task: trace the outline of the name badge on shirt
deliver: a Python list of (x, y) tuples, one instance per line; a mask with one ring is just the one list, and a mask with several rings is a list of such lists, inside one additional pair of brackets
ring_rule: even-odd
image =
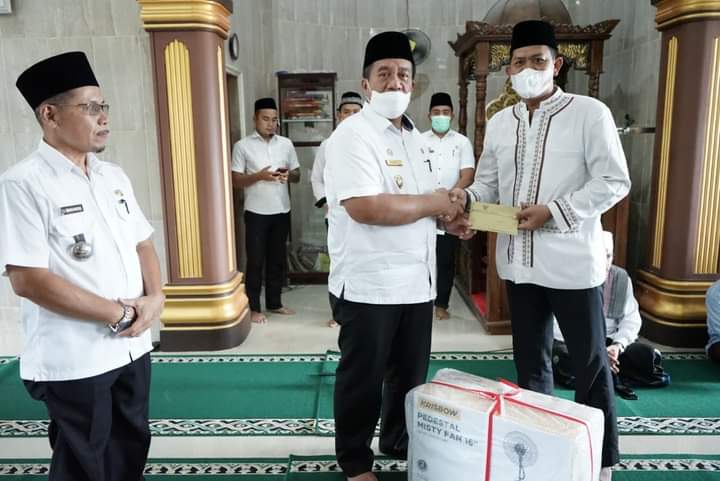
[(386, 161), (385, 161), (388, 166), (399, 167), (403, 166), (403, 162), (402, 159), (386, 159)]
[(60, 207), (60, 214), (63, 215), (67, 215), (72, 214), (79, 213), (84, 211), (83, 205), (81, 204), (77, 204), (73, 205)]

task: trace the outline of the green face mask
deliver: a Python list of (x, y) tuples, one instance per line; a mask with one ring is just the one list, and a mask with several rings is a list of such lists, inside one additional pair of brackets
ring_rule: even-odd
[(431, 125), (433, 130), (438, 133), (443, 134), (447, 132), (450, 128), (451, 118), (450, 116), (444, 116), (441, 115), (437, 116), (431, 116)]

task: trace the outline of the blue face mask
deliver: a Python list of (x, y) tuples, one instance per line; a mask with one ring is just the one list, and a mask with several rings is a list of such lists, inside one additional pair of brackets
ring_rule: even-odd
[(433, 131), (442, 134), (446, 133), (450, 129), (451, 117), (449, 116), (437, 115), (439, 116), (431, 116), (431, 124)]

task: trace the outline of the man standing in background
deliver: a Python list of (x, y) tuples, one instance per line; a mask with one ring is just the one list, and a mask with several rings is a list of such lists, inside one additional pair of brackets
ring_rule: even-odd
[(251, 312), (251, 321), (260, 324), (267, 322), (259, 301), (264, 277), (265, 283), (265, 306), (268, 311), (276, 314), (293, 315), (294, 311), (282, 305), (281, 296), (287, 253), (287, 241), (290, 229), (290, 200), (287, 182), (296, 183), (300, 180), (299, 162), (291, 140), (276, 134), (278, 115), (276, 103), (273, 98), (263, 98), (256, 101), (254, 119), (255, 131), (235, 144), (232, 153), (233, 186), (245, 189), (244, 211), (247, 262), (246, 273), (246, 286)]
[[(327, 206), (324, 181), (323, 177), (326, 163), (325, 152), (327, 138), (320, 145), (317, 151), (314, 162), (311, 175), (311, 181), (313, 193), (316, 200), (315, 206), (321, 208), (325, 208), (325, 222), (327, 227)], [(340, 103), (337, 112), (337, 126), (346, 118), (358, 112), (362, 109), (362, 98), (357, 92), (349, 91), (342, 94)], [(327, 324), (329, 328), (338, 326), (334, 319), (330, 319)]]
[[(472, 146), (468, 138), (451, 128), (451, 123), (454, 118), (453, 105), (450, 95), (443, 92), (432, 94), (430, 105), (429, 117), (431, 121), (431, 130), (423, 133), (433, 158), (433, 164), (439, 177), (441, 187), (449, 191), (455, 188), (463, 189), (471, 184), (474, 176), (475, 160)], [(436, 319), (444, 320), (449, 318), (448, 308), (455, 275), (455, 258), (459, 243), (458, 237), (438, 229), (436, 250), (437, 264), (437, 297), (434, 302)]]

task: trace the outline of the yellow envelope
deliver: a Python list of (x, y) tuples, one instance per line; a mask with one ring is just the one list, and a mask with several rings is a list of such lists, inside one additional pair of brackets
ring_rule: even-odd
[(471, 229), (476, 230), (493, 232), (512, 235), (517, 235), (518, 231), (518, 220), (515, 216), (520, 211), (520, 207), (474, 202), (471, 207), (469, 218), (471, 225)]

